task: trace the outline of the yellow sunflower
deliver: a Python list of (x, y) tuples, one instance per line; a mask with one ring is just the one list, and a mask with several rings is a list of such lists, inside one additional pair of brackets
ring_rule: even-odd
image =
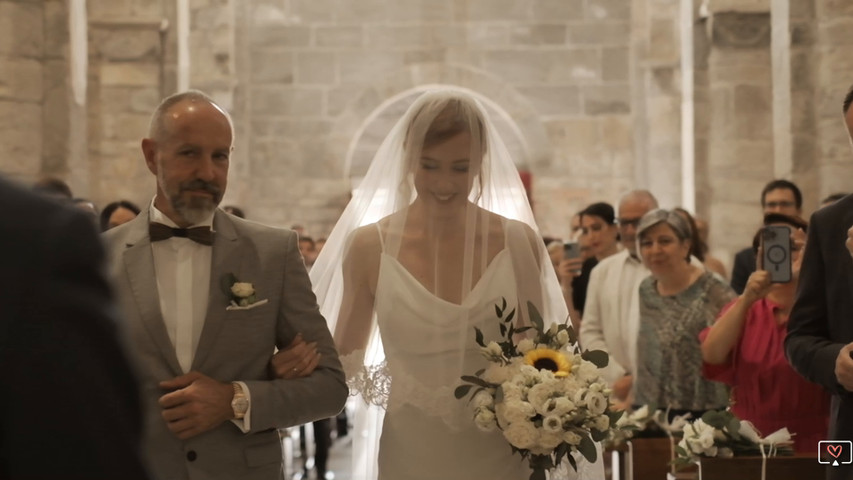
[(545, 348), (539, 348), (529, 351), (524, 357), (525, 364), (532, 366), (539, 370), (548, 370), (554, 372), (555, 377), (564, 377), (568, 376), (571, 370), (571, 364), (568, 358), (562, 353), (556, 350)]

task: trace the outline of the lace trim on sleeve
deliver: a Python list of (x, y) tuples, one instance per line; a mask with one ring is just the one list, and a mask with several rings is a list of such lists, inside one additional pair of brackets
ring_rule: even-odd
[(365, 350), (356, 350), (349, 354), (341, 356), (340, 358), (346, 377), (351, 396), (361, 395), (366, 403), (379, 406), (387, 409), (391, 383), (391, 377), (385, 361), (375, 365), (364, 365)]

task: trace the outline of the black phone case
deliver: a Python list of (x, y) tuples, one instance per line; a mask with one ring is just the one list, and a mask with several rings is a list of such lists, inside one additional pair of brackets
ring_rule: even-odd
[(791, 242), (791, 231), (790, 227), (783, 225), (773, 225), (764, 227), (762, 234), (763, 244), (763, 269), (768, 272), (772, 283), (786, 283), (791, 281), (792, 277)]

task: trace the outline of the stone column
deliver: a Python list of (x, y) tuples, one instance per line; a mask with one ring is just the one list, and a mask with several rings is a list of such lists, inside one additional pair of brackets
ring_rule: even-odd
[[(731, 255), (748, 244), (761, 220), (760, 193), (763, 187), (774, 175), (772, 89), (770, 46), (770, 22), (769, 5), (762, 6), (752, 2), (732, 1), (710, 2), (709, 36), (711, 44), (708, 62), (710, 105), (709, 111), (707, 172), (710, 191), (710, 221), (712, 226), (710, 242), (724, 261), (730, 261)], [(742, 7), (752, 7), (747, 12)]]
[(52, 165), (47, 171), (43, 167), (43, 149), (42, 145), (44, 117), (45, 35), (44, 30), (46, 6), (43, 2), (25, 2), (0, 0), (0, 172), (25, 182), (33, 181), (43, 172), (62, 177), (66, 172), (62, 165)]
[(89, 172), (92, 198), (101, 205), (120, 199), (127, 199), (140, 204), (148, 203), (154, 191), (154, 178), (145, 166), (140, 146), (141, 139), (147, 135), (150, 116), (163, 96), (173, 92), (166, 87), (174, 84), (174, 69), (167, 69), (169, 55), (174, 56), (166, 46), (174, 20), (173, 13), (174, 1), (163, 0), (154, 2), (139, 0), (121, 2), (103, 1), (89, 1), (89, 29), (90, 45), (88, 103)]

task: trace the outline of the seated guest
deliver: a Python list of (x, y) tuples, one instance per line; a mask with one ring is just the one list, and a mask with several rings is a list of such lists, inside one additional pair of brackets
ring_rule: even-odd
[(839, 192), (835, 193), (829, 195), (821, 200), (819, 208), (821, 208), (830, 205), (843, 198), (848, 194)]
[[(821, 386), (809, 382), (795, 372), (786, 359), (783, 345), (787, 330), (788, 317), (794, 301), (805, 244), (806, 222), (800, 218), (771, 213), (765, 217), (764, 225), (786, 225), (792, 227), (792, 281), (785, 283), (771, 283), (769, 273), (761, 268), (751, 274), (743, 294), (724, 308), (715, 324), (700, 333), (705, 378), (724, 382), (733, 387), (733, 412), (742, 419), (750, 421), (764, 436), (786, 426), (794, 434), (795, 449), (801, 452), (812, 453), (819, 440), (827, 439), (829, 416), (830, 395)], [(760, 229), (755, 238), (754, 245), (760, 256), (759, 242)]]
[(72, 191), (66, 182), (58, 178), (52, 177), (43, 177), (34, 183), (33, 190), (39, 193), (47, 195), (63, 201), (71, 201), (73, 197)]
[(638, 248), (642, 261), (652, 274), (641, 282), (639, 289), (640, 324), (637, 345), (637, 372), (635, 382), (635, 405), (654, 405), (660, 408), (671, 408), (671, 415), (689, 412), (696, 418), (708, 410), (724, 408), (728, 402), (728, 388), (723, 384), (705, 379), (702, 375), (702, 357), (698, 334), (706, 327), (711, 325), (719, 311), (736, 296), (724, 281), (701, 267), (691, 264), (690, 253), (692, 233), (687, 222), (678, 214), (672, 211), (657, 209), (644, 215), (638, 227)]
[(134, 219), (140, 213), (140, 209), (134, 204), (125, 200), (119, 200), (111, 203), (104, 207), (100, 215), (100, 220), (101, 230), (105, 231), (128, 222)]

